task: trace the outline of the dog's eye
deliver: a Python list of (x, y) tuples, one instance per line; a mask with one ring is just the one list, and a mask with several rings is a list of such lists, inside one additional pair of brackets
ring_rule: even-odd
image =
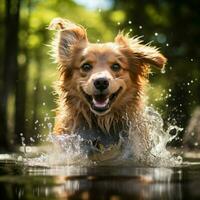
[(112, 70), (116, 72), (120, 71), (121, 67), (119, 64), (116, 63), (112, 65), (111, 68)]
[(87, 63), (86, 63), (82, 65), (81, 68), (84, 72), (87, 72), (91, 70), (92, 69), (92, 65), (91, 65)]

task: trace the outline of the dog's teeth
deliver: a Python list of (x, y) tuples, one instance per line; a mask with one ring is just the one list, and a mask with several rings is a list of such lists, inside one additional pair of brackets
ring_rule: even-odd
[(109, 99), (104, 100), (106, 101), (101, 102), (97, 101), (93, 98), (93, 103), (95, 106), (96, 107), (102, 108), (106, 106), (107, 106), (108, 102), (109, 104)]

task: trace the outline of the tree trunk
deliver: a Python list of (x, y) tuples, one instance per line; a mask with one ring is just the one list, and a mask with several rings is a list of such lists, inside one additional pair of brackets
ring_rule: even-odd
[(31, 0), (29, 0), (28, 3), (28, 15), (24, 27), (26, 31), (26, 38), (22, 38), (25, 40), (21, 44), (21, 50), (20, 52), (23, 56), (22, 60), (18, 69), (17, 74), (16, 92), (15, 97), (15, 128), (14, 132), (15, 136), (15, 144), (20, 145), (21, 143), (21, 138), (20, 133), (23, 133), (24, 136), (28, 137), (28, 136), (26, 132), (26, 123), (25, 125), (26, 119), (26, 109), (27, 81), (27, 75), (29, 60), (29, 51), (27, 41), (28, 41), (29, 33), (29, 28), (31, 5)]
[(16, 72), (18, 68), (17, 60), (18, 44), (19, 19), (20, 5), (20, 0), (5, 0), (6, 7), (5, 24), (5, 38), (4, 57), (4, 61), (2, 73), (2, 81), (3, 79), (0, 95), (0, 146), (1, 150), (9, 150), (10, 148), (10, 140), (9, 136), (10, 130), (8, 126), (8, 107), (11, 105), (8, 105), (8, 98), (12, 95), (14, 90), (15, 90), (16, 78)]

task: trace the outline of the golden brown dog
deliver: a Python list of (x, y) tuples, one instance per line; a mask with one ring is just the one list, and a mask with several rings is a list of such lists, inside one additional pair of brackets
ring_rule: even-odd
[(129, 122), (133, 121), (136, 116), (143, 108), (143, 95), (144, 87), (147, 81), (151, 65), (161, 69), (166, 64), (166, 58), (154, 47), (142, 44), (142, 41), (138, 38), (131, 38), (127, 35), (120, 33), (116, 36), (114, 42), (102, 43), (90, 43), (88, 40), (86, 30), (81, 26), (60, 18), (56, 18), (50, 24), (49, 29), (57, 30), (56, 36), (53, 42), (53, 55), (59, 66), (60, 76), (59, 84), (57, 86), (56, 91), (58, 94), (58, 109), (54, 128), (54, 132), (59, 134), (66, 133), (73, 133), (81, 129), (92, 130), (99, 130), (104, 133), (110, 133), (114, 131), (121, 131)]

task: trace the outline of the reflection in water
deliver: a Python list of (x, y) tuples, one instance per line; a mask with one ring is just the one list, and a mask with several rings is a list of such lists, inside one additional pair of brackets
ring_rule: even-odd
[[(131, 199), (135, 198), (140, 199), (153, 199), (157, 198), (166, 199), (175, 197), (181, 200), (181, 187), (180, 183), (174, 184), (171, 180), (172, 176), (174, 173), (172, 169), (152, 169), (138, 168), (132, 169), (122, 168), (115, 171), (116, 172), (110, 171), (113, 169), (108, 170), (108, 175), (93, 176), (89, 176), (85, 175), (79, 176), (75, 179), (72, 177), (67, 177), (63, 176), (54, 178), (57, 180), (63, 180), (64, 187), (61, 196), (67, 196), (73, 199), (79, 198), (86, 199)], [(98, 173), (96, 169), (94, 174)], [(89, 170), (91, 172), (87, 172), (89, 175), (92, 172)], [(114, 175), (115, 173), (121, 175)]]
[(9, 164), (1, 163), (0, 172), (0, 194), (3, 199), (43, 199), (47, 197), (50, 199), (108, 199), (112, 200), (125, 199), (182, 199), (184, 180), (189, 177), (182, 177), (184, 169), (156, 168), (126, 167), (122, 166), (108, 167), (80, 167), (74, 166), (50, 168), (32, 167), (22, 166), (11, 163)]

